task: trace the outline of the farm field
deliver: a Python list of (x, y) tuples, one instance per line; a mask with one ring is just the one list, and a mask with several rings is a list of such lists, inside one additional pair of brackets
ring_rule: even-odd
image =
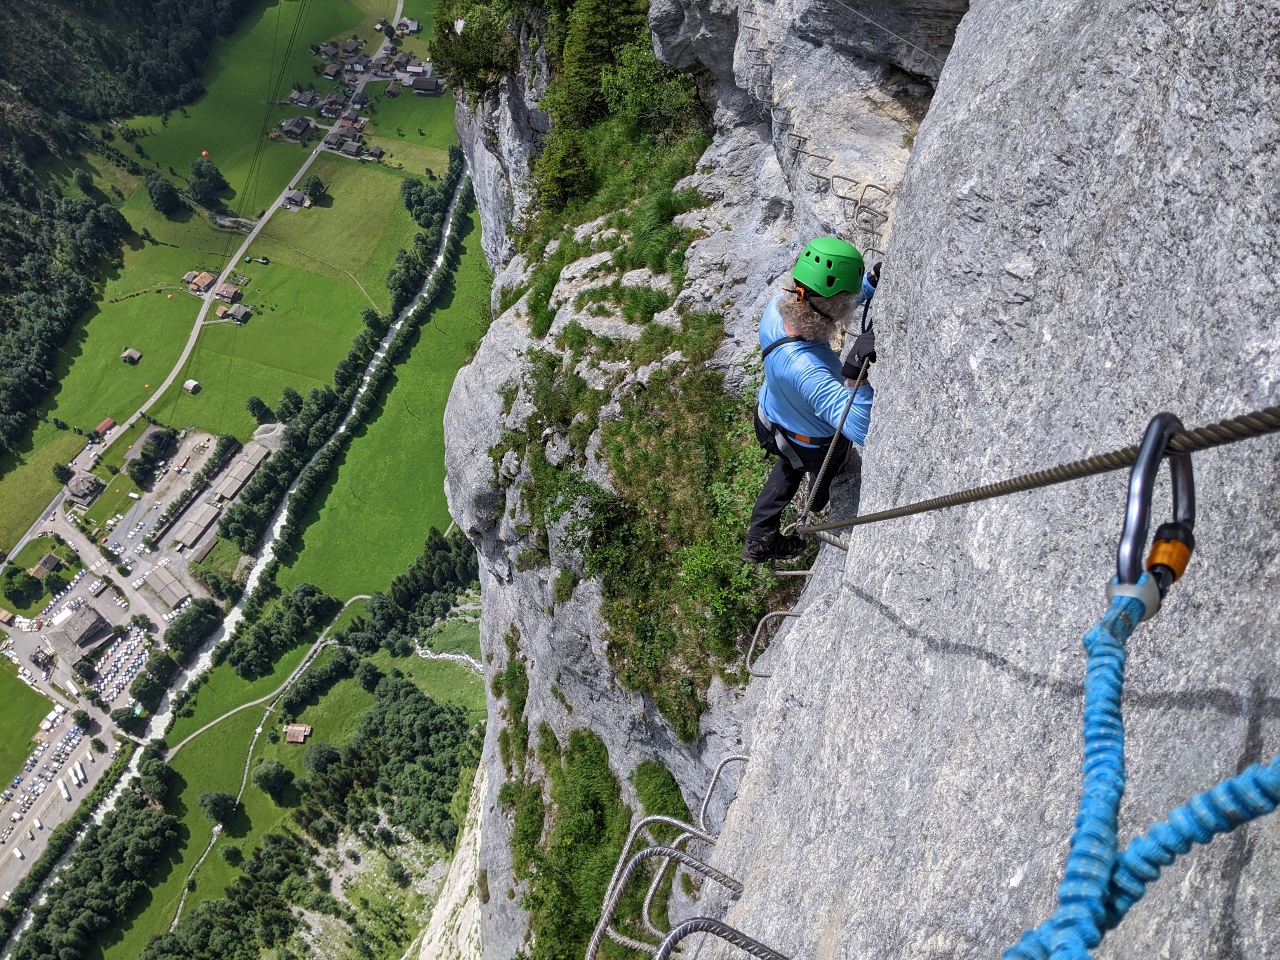
[(420, 329), (407, 356), (397, 367), (371, 422), (359, 428), (304, 521), (301, 548), (289, 567), (282, 567), (277, 581), (286, 589), (305, 580), (342, 599), (384, 588), (420, 551), (430, 525), (445, 529), (450, 521), (444, 494), (443, 410), (456, 373), (484, 331), (491, 278), (481, 250), (478, 223), (472, 214), (453, 290), (445, 294), (429, 322)]
[(59, 490), (60, 484), (53, 478), (52, 468), (55, 463), (66, 463), (84, 448), (86, 439), (69, 431), (61, 431), (48, 424), (41, 424), (26, 443), (19, 450), (0, 453), (0, 550), (8, 552), (39, 517)]
[[(354, 336), (362, 327), (361, 311), (368, 304), (354, 286), (273, 261), (269, 266), (244, 265), (251, 282), (245, 288), (245, 302), (255, 307), (251, 319), (241, 326), (230, 322), (206, 324), (185, 368), (152, 412), (160, 421), (183, 426), (193, 425), (218, 433), (232, 433), (245, 443), (258, 425), (245, 407), (248, 396), (257, 395), (273, 408), (287, 385), (304, 395), (314, 387), (329, 381), (338, 362), (346, 356)], [(188, 378), (201, 382), (201, 392), (191, 396), (181, 386)]]
[(22, 766), (32, 747), (31, 737), (37, 732), (40, 723), (52, 707), (51, 701), (33, 690), (18, 678), (16, 666), (6, 657), (0, 660), (0, 726), (7, 734), (0, 739), (0, 781), (7, 787), (14, 777), (22, 772)]
[[(362, 112), (372, 118), (372, 124), (366, 126), (366, 134), (413, 144), (445, 149), (457, 140), (454, 125), (455, 100), (451, 91), (439, 96), (421, 96), (405, 90), (396, 98), (388, 98), (383, 95), (388, 82), (366, 83), (365, 90), (370, 98), (370, 105)], [(436, 173), (444, 172), (442, 166)]]
[(409, 246), (418, 227), (399, 197), (403, 175), (393, 170), (327, 154), (320, 157), (309, 170), (325, 183), (327, 195), (309, 209), (276, 213), (249, 253), (254, 256), (263, 256), (348, 283), (356, 281), (383, 314), (390, 309), (390, 295), (386, 288), (386, 277), (398, 249)]

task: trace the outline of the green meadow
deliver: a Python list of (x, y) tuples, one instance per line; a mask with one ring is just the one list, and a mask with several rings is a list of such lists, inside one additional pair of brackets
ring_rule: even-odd
[[(368, 303), (354, 285), (300, 270), (274, 259), (270, 265), (242, 265), (251, 282), (244, 287), (244, 302), (255, 308), (252, 317), (242, 325), (226, 322), (206, 324), (183, 371), (151, 411), (161, 421), (181, 426), (194, 425), (218, 433), (232, 433), (245, 442), (258, 425), (244, 406), (249, 395), (257, 395), (274, 407), (286, 385), (304, 395), (313, 387), (329, 381), (338, 362), (346, 356), (356, 333), (362, 328), (361, 311)], [(202, 384), (199, 394), (185, 393), (182, 383), (191, 378)]]
[(408, 358), (399, 363), (370, 422), (358, 428), (335, 470), (306, 516), (300, 552), (279, 573), (278, 582), (286, 589), (305, 580), (342, 599), (383, 588), (421, 552), (426, 532), (433, 524), (443, 530), (450, 522), (444, 491), (443, 410), (458, 369), (466, 362), (487, 321), (491, 277), (482, 253), (477, 218), (473, 215), (464, 239), (463, 254), (453, 289), (445, 293), (431, 318), (414, 337)]
[(318, 176), (326, 185), (326, 193), (313, 208), (278, 212), (261, 234), (249, 254), (268, 257), (315, 273), (348, 282), (357, 282), (383, 314), (390, 308), (390, 296), (386, 288), (386, 276), (398, 249), (410, 246), (418, 226), (400, 200), (401, 173), (375, 165), (325, 154), (312, 165), (309, 172)]
[[(366, 134), (446, 150), (448, 145), (456, 142), (454, 123), (455, 100), (450, 90), (440, 96), (423, 96), (404, 89), (398, 97), (388, 98), (384, 95), (388, 81), (366, 83), (365, 92), (370, 96), (370, 105), (361, 113), (372, 118), (372, 123), (365, 127)], [(443, 164), (436, 172), (443, 173)]]
[[(6, 657), (0, 660), (0, 727), (7, 733), (0, 741), (0, 781), (7, 787), (14, 776), (22, 772), (22, 767), (32, 748), (31, 738), (37, 731), (41, 722), (52, 706), (51, 702), (19, 679), (16, 666)], [(0, 807), (6, 816), (10, 811), (6, 805)]]
[(437, 701), (456, 703), (465, 708), (469, 722), (476, 723), (485, 718), (485, 683), (481, 675), (453, 661), (430, 660), (416, 655), (399, 658), (392, 657), (388, 651), (382, 650), (370, 657), (385, 673), (393, 668), (398, 669), (426, 694)]

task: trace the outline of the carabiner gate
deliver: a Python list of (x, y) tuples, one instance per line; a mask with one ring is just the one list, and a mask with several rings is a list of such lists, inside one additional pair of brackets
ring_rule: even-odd
[(1195, 496), (1192, 462), (1189, 454), (1169, 455), (1173, 497), (1173, 520), (1158, 527), (1146, 565), (1149, 576), (1144, 580), (1141, 558), (1148, 532), (1154, 483), (1170, 437), (1184, 429), (1179, 417), (1167, 412), (1155, 416), (1148, 426), (1131, 472), (1124, 527), (1118, 547), (1116, 577), (1107, 587), (1107, 597), (1131, 596), (1143, 603), (1146, 612), (1142, 619), (1149, 620), (1158, 613), (1164, 596), (1187, 569), (1194, 547)]

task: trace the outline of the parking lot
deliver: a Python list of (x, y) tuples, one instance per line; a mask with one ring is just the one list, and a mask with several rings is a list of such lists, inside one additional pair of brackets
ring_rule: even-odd
[(64, 712), (45, 735), (46, 739), (34, 748), (21, 773), (0, 792), (0, 880), (0, 899), (4, 899), (45, 849), (50, 831), (69, 816), (106, 771), (115, 752), (115, 742), (110, 744), (110, 753), (95, 755), (88, 745), (90, 736), (72, 725), (69, 712)]

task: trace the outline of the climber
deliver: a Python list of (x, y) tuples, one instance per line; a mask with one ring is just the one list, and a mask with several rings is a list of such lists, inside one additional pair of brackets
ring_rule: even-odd
[(882, 261), (875, 263), (871, 270), (867, 272), (862, 281), (861, 290), (854, 306), (863, 306), (861, 329), (865, 331), (867, 327), (867, 317), (871, 302), (881, 277)]
[[(812, 495), (811, 509), (820, 510), (828, 503), (830, 486), (852, 444), (863, 445), (869, 425), (874, 393), (865, 376), (855, 382), (865, 364), (876, 361), (874, 331), (867, 330), (857, 338), (843, 365), (828, 341), (852, 316), (863, 273), (863, 259), (854, 246), (835, 237), (819, 237), (806, 246), (792, 272), (794, 287), (772, 300), (763, 313), (759, 335), (764, 361), (765, 381), (760, 390), (755, 417), (756, 436), (764, 451), (779, 458), (754, 506), (742, 559), (752, 563), (791, 559), (802, 553), (806, 542), (798, 536), (781, 536), (780, 515), (796, 494), (807, 472), (816, 478), (833, 441), (832, 460)], [(846, 408), (850, 410), (837, 436)], [(848, 404), (851, 390), (855, 391), (851, 408)]]

